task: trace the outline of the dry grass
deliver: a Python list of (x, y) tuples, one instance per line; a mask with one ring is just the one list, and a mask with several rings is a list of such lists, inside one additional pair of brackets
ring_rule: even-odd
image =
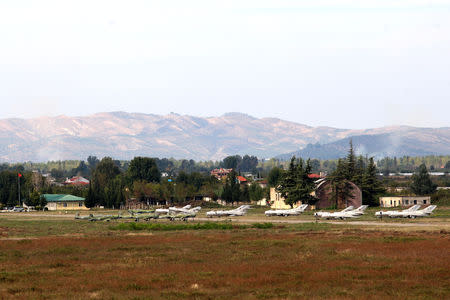
[(449, 281), (450, 261), (448, 255), (450, 247), (450, 235), (446, 232), (413, 232), (407, 233), (352, 230), (322, 230), (300, 231), (294, 229), (256, 229), (156, 232), (132, 235), (126, 231), (109, 231), (108, 227), (101, 227), (99, 236), (88, 232), (83, 236), (41, 236), (35, 239), (11, 240), (0, 240), (0, 294), (2, 299), (14, 298), (105, 299), (119, 298), (132, 299), (176, 299), (181, 298), (204, 299), (326, 298), (341, 299), (356, 298), (371, 299), (390, 298), (411, 299), (448, 298), (450, 294)]

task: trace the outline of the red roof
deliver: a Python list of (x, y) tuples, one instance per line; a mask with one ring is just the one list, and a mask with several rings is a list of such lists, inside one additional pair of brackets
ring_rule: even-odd
[(241, 176), (237, 176), (237, 179), (241, 182), (247, 182), (247, 179), (245, 177)]
[(308, 174), (308, 177), (311, 178), (317, 178), (318, 179), (322, 177), (318, 174), (311, 173), (313, 174)]
[(90, 183), (89, 180), (86, 179), (80, 176), (75, 176), (70, 179), (67, 179), (64, 183), (64, 184), (73, 185), (88, 185)]

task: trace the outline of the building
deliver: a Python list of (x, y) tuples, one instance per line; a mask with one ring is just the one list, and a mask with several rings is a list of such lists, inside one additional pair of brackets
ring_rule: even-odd
[(42, 196), (47, 200), (47, 204), (44, 208), (51, 211), (62, 210), (89, 210), (85, 205), (85, 198), (64, 194), (43, 194)]
[(257, 184), (262, 188), (266, 188), (268, 185), (268, 181), (263, 179), (264, 180), (255, 180), (256, 185)]
[(246, 178), (242, 176), (237, 176), (236, 178), (239, 184), (247, 184), (248, 182)]
[(338, 199), (336, 204), (336, 201), (332, 199), (332, 189), (331, 182), (325, 178), (316, 181), (317, 186), (315, 192), (313, 193), (318, 199), (314, 205), (315, 209), (320, 209), (329, 208), (335, 206), (339, 209), (348, 207), (349, 206), (358, 207), (362, 205), (362, 192), (358, 186), (352, 182), (348, 181), (351, 187), (351, 197), (344, 199)]
[(69, 179), (67, 178), (65, 182), (63, 183), (66, 185), (81, 186), (85, 186), (89, 185), (90, 181), (85, 178), (81, 176), (75, 176)]
[(380, 197), (379, 199), (381, 208), (382, 207), (399, 207), (397, 206), (404, 207), (414, 205), (427, 205), (431, 204), (431, 197), (427, 196), (420, 197), (414, 196), (396, 196), (394, 197)]
[[(338, 199), (337, 204), (332, 198), (332, 190), (331, 183), (324, 178), (323, 178), (316, 181), (316, 188), (312, 195), (318, 198), (314, 205), (311, 205), (311, 209), (320, 209), (329, 208), (337, 205), (336, 209), (337, 208), (345, 208), (351, 206), (358, 207), (362, 205), (362, 193), (358, 186), (351, 182), (349, 182), (352, 188), (352, 196), (347, 199)], [(285, 204), (284, 199), (280, 193), (276, 192), (275, 188), (270, 188), (270, 202), (271, 208), (276, 209), (286, 209), (291, 208), (289, 205)], [(296, 207), (303, 203), (300, 201), (293, 206)]]
[[(286, 204), (285, 202), (285, 198), (283, 197), (282, 197), (281, 193), (277, 192), (275, 188), (271, 186), (270, 191), (270, 199), (269, 203), (272, 209), (289, 209), (292, 207), (291, 206)], [(293, 206), (296, 207), (302, 204), (300, 201)]]
[(210, 172), (211, 176), (213, 176), (217, 178), (218, 180), (222, 180), (222, 178), (227, 176), (232, 170), (233, 169), (227, 169), (221, 168), (219, 169), (215, 169)]

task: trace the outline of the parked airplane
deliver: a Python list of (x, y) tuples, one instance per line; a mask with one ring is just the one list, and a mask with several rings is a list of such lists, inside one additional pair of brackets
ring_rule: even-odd
[(180, 212), (177, 210), (187, 210), (191, 208), (191, 205), (187, 205), (181, 208), (174, 207), (170, 207), (167, 209), (160, 208), (155, 210), (155, 213), (159, 215), (164, 214), (169, 214), (171, 210), (175, 212)]
[(251, 206), (249, 205), (243, 205), (235, 209), (224, 211), (223, 210), (211, 211), (207, 212), (206, 215), (208, 217), (213, 217), (232, 216), (242, 216), (246, 214), (247, 210), (251, 208)]
[(290, 209), (270, 210), (265, 211), (265, 215), (270, 217), (271, 216), (287, 216), (300, 215), (308, 206), (308, 204), (303, 204), (295, 208)]
[(147, 214), (141, 213), (143, 214), (137, 214), (132, 216), (131, 219), (134, 219), (137, 223), (139, 220), (143, 220), (147, 221), (151, 219), (158, 219), (160, 216), (158, 214), (154, 213), (145, 213)]
[[(380, 212), (376, 212), (375, 215), (376, 217), (391, 216), (393, 214), (397, 214), (400, 212), (398, 211), (378, 211)], [(400, 211), (403, 212), (409, 212), (416, 211), (422, 206), (420, 205), (413, 205), (407, 209)]]
[(421, 210), (403, 211), (400, 212), (396, 211), (392, 211), (389, 215), (389, 217), (394, 218), (396, 217), (411, 218), (423, 217), (428, 216), (435, 210), (437, 206), (435, 205), (431, 205)]
[(365, 210), (368, 208), (368, 205), (361, 205), (361, 206), (355, 209), (350, 211), (353, 215), (358, 216), (363, 215)]
[(80, 215), (78, 212), (75, 216), (75, 219), (85, 220), (89, 220), (89, 219), (93, 218), (93, 214), (89, 214), (88, 216), (80, 216)]
[(353, 206), (350, 206), (343, 210), (339, 212), (318, 212), (314, 214), (317, 217), (328, 219), (340, 219), (353, 218), (358, 217), (364, 214), (364, 210), (368, 207), (366, 204), (355, 209), (354, 208)]
[(79, 212), (75, 215), (75, 219), (83, 220), (96, 221), (108, 221), (123, 218), (120, 214), (116, 215), (96, 215), (90, 214), (87, 216), (80, 216)]
[(169, 214), (180, 213), (184, 213), (189, 214), (195, 212), (195, 213), (199, 212), (202, 208), (199, 206), (193, 208), (189, 208), (192, 206), (188, 205), (186, 206), (181, 208), (173, 207), (169, 207)]
[(188, 221), (189, 218), (193, 218), (192, 219), (196, 217), (196, 211), (191, 211), (193, 212), (187, 212), (180, 213), (173, 215), (170, 216), (170, 220), (173, 221), (178, 219), (184, 221)]

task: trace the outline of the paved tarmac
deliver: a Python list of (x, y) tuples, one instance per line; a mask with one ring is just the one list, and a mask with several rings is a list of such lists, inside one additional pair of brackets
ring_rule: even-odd
[[(195, 221), (214, 221), (218, 222), (229, 221), (240, 223), (257, 223), (266, 222), (282, 224), (299, 224), (315, 222), (333, 224), (344, 225), (363, 226), (384, 227), (409, 228), (413, 227), (420, 228), (429, 228), (450, 230), (450, 221), (445, 220), (441, 221), (433, 220), (433, 222), (427, 222), (425, 217), (419, 221), (421, 222), (414, 221), (408, 222), (408, 218), (403, 222), (387, 222), (382, 220), (366, 221), (360, 221), (354, 220), (350, 221), (346, 220), (331, 220), (299, 219), (302, 217), (269, 218), (267, 217), (243, 216), (241, 217), (231, 217), (215, 218), (199, 217), (195, 218)], [(74, 219), (74, 214), (72, 213), (65, 214), (45, 213), (34, 212), (28, 213), (16, 213), (13, 212), (9, 213), (4, 213), (0, 214), (0, 217), (5, 216), (12, 216), (25, 219), (49, 219), (53, 218), (58, 219)], [(111, 212), (104, 213), (96, 211), (94, 215), (111, 214)], [(88, 216), (88, 212), (82, 214)]]
[[(408, 223), (390, 222), (386, 222), (381, 220), (377, 221), (346, 221), (318, 220), (317, 223), (324, 223), (345, 225), (374, 226), (399, 227), (425, 227), (446, 228), (450, 228), (450, 222), (419, 222)], [(316, 222), (316, 220), (287, 219), (266, 219), (247, 217), (233, 217), (229, 218), (197, 218), (194, 220), (203, 221), (222, 221), (229, 220), (233, 222), (244, 223), (257, 223), (262, 221), (267, 222), (285, 224), (298, 224)]]

